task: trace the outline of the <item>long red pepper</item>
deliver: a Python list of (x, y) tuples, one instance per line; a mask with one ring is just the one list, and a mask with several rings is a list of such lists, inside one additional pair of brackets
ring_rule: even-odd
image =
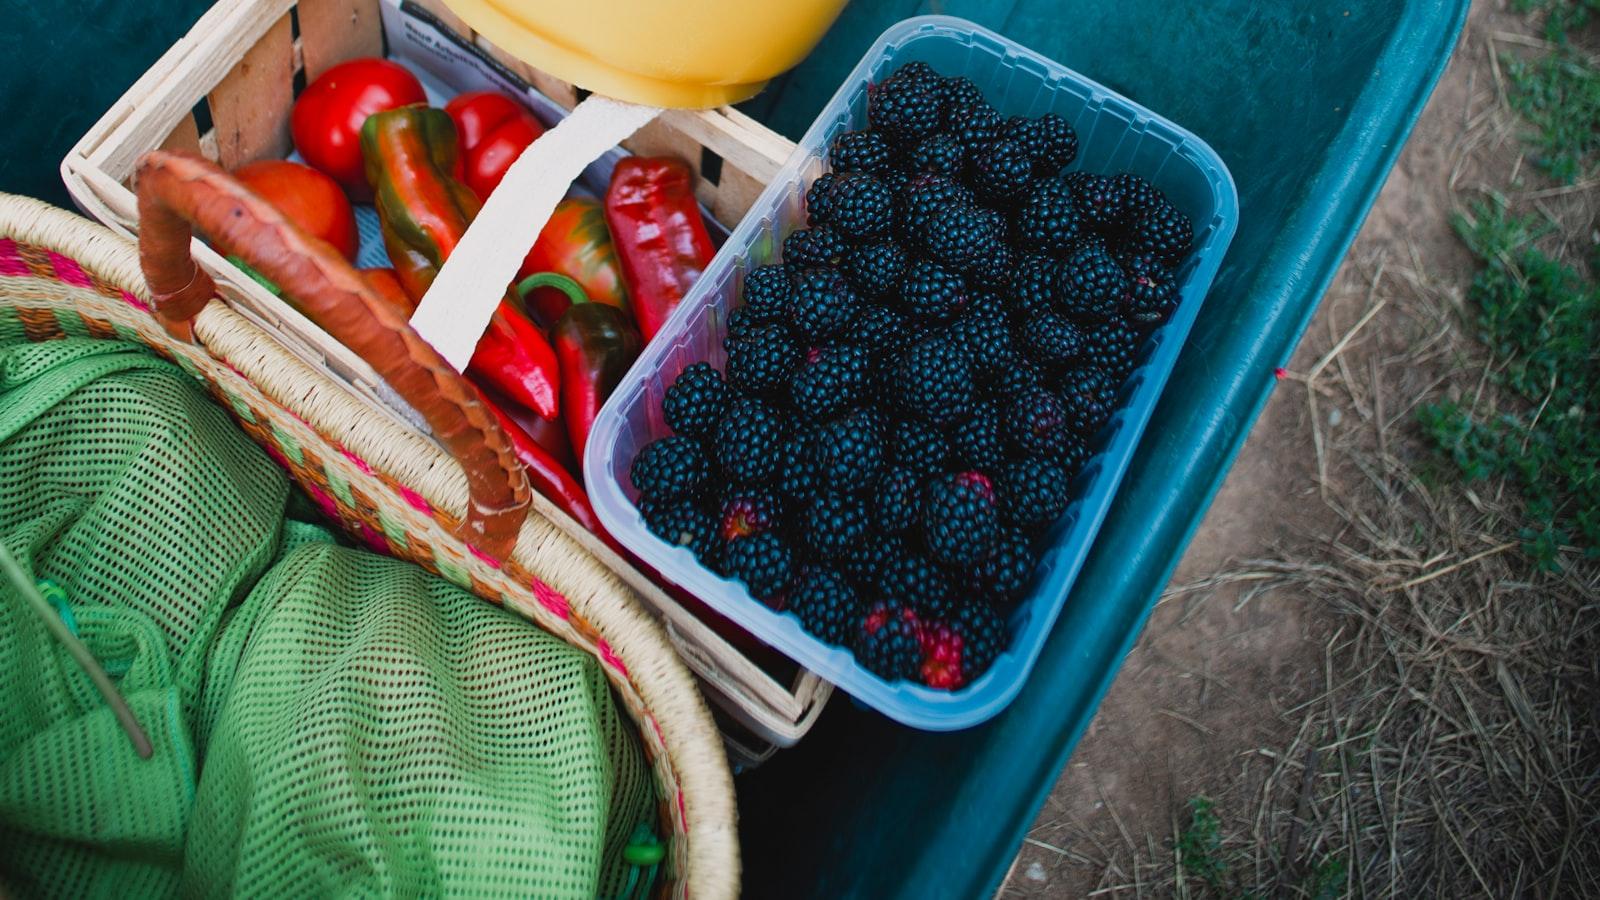
[(484, 402), (493, 412), (501, 427), (510, 438), (517, 456), (526, 468), (530, 484), (534, 489), (552, 501), (578, 523), (620, 554), (626, 555), (626, 551), (604, 530), (581, 485), (573, 475), (531, 437), (508, 415), (485, 396)]
[(715, 252), (694, 195), (694, 174), (685, 163), (675, 159), (627, 157), (616, 165), (605, 199), (605, 216), (622, 268), (634, 316), (646, 343), (655, 335), (709, 263)]
[[(452, 176), (458, 153), (454, 125), (445, 111), (412, 105), (371, 115), (362, 126), (362, 147), (387, 250), (400, 283), (413, 301), (419, 301), (479, 210), (479, 202), (470, 189)], [(502, 299), (469, 363), (468, 371), (482, 378), (511, 400), (545, 419), (559, 415), (559, 367), (554, 350), (542, 332), (507, 299)]]

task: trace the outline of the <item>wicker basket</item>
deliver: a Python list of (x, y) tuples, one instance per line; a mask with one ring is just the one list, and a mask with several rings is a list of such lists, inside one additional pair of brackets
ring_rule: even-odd
[[(385, 28), (403, 17), (408, 29), (426, 28), (447, 42), (449, 52), (492, 71), (496, 83), (535, 87), (558, 113), (577, 104), (582, 92), (499, 51), (432, 0), (221, 0), (141, 78), (68, 154), (61, 167), (68, 189), (82, 209), (121, 234), (137, 234), (139, 216), (132, 185), (136, 160), (152, 149), (194, 150), (230, 169), (251, 160), (282, 156), (289, 150), (288, 117), (298, 88), (338, 61), (393, 50), (399, 42), (386, 38)], [(338, 419), (312, 419), (318, 430), (347, 446), (358, 433), (375, 454), (367, 457), (382, 474), (428, 498), (437, 510), (455, 476), (431, 464), (440, 452), (434, 439), (398, 404), (369, 364), (210, 249), (197, 243), (193, 253), (237, 318), (340, 393)], [(808, 671), (780, 681), (543, 498), (534, 497), (534, 509), (573, 545), (570, 552), (590, 554), (622, 580), (663, 623), (671, 640), (725, 716), (723, 730), (736, 762), (751, 764), (798, 740), (815, 721), (832, 688)], [(683, 157), (697, 171), (697, 197), (718, 222), (735, 225), (793, 149), (794, 145), (730, 108), (713, 110), (665, 112), (623, 144), (634, 153)]]
[[(670, 871), (677, 896), (735, 896), (739, 871), (732, 779), (709, 711), (657, 623), (631, 599), (626, 587), (587, 552), (538, 515), (507, 521), (529, 492), (499, 431), (445, 429), (462, 465), (428, 442), (370, 427), (364, 411), (348, 391), (287, 353), (255, 325), (220, 302), (207, 302), (190, 323), (194, 342), (175, 337), (157, 322), (134, 245), (100, 226), (30, 199), (0, 195), (0, 316), (13, 317), (32, 341), (78, 336), (116, 338), (146, 345), (202, 381), (245, 430), (282, 464), (333, 520), (387, 553), (409, 559), (517, 613), (595, 657), (636, 726), (658, 784), (660, 830), (672, 834)], [(410, 362), (436, 397), (406, 388), (422, 409), (470, 389), (451, 371), (426, 370)], [(471, 523), (486, 533), (480, 546), (517, 545), (502, 563), (457, 536), (461, 525)], [(512, 500), (498, 523), (476, 501), (495, 492)], [(187, 263), (188, 229), (174, 245)], [(467, 470), (476, 470), (472, 491), (475, 505), (469, 508)], [(154, 225), (146, 232), (146, 259), (160, 257), (150, 251)], [(361, 283), (346, 266), (346, 283)], [(502, 459), (499, 471), (482, 463)]]

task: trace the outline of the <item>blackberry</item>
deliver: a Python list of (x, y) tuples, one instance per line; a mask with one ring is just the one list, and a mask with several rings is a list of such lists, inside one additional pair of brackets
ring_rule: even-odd
[(751, 324), (764, 324), (782, 321), (786, 309), (794, 297), (794, 280), (792, 271), (785, 266), (767, 265), (752, 269), (746, 276), (742, 287), (743, 309), (747, 309)]
[(1076, 248), (1068, 258), (1062, 271), (1059, 292), (1066, 313), (1078, 320), (1101, 320), (1115, 315), (1127, 284), (1127, 278), (1122, 269), (1107, 250), (1092, 245)]
[(987, 558), (992, 553), (999, 526), (993, 485), (988, 476), (978, 471), (965, 471), (935, 479), (927, 488), (923, 514), (923, 535), (929, 552), (939, 563), (956, 568), (968, 568)]
[(986, 103), (972, 108), (966, 117), (949, 129), (950, 133), (966, 147), (969, 156), (977, 149), (996, 139), (1004, 120), (993, 107)]
[(1082, 357), (1084, 361), (1103, 372), (1114, 389), (1118, 389), (1135, 367), (1135, 357), (1139, 347), (1140, 333), (1118, 318), (1108, 321), (1087, 327), (1082, 332), (1083, 344)]
[(914, 551), (907, 551), (886, 559), (877, 574), (876, 588), (879, 596), (887, 600), (904, 604), (920, 612), (928, 610), (941, 611), (950, 603), (952, 588), (951, 582), (943, 570), (930, 559)]
[(1065, 317), (1052, 313), (1047, 313), (1027, 319), (1021, 330), (1022, 349), (1033, 362), (1047, 369), (1059, 368), (1079, 356), (1083, 348), (1083, 340), (1079, 329)]
[(739, 389), (751, 394), (769, 394), (784, 387), (801, 360), (801, 349), (795, 344), (784, 326), (775, 324), (750, 326), (726, 341), (727, 361), (726, 370), (729, 381)]
[(1004, 138), (993, 141), (975, 152), (970, 161), (970, 183), (979, 200), (995, 206), (1008, 204), (1028, 188), (1033, 177), (1033, 163), (1029, 151), (1021, 144)]
[(726, 408), (729, 392), (721, 374), (707, 362), (697, 362), (685, 368), (666, 391), (662, 403), (663, 416), (666, 423), (676, 434), (703, 439), (711, 434)]
[(973, 603), (953, 609), (948, 615), (922, 622), (919, 632), (919, 647), (922, 657), (917, 676), (926, 686), (943, 690), (957, 690), (969, 685), (989, 669), (1004, 647), (1006, 638), (1004, 624), (993, 610), (984, 603)]
[(716, 534), (723, 542), (775, 530), (781, 526), (783, 507), (780, 498), (772, 491), (747, 489), (729, 492), (722, 501), (716, 525)]
[(866, 509), (860, 500), (848, 495), (830, 492), (820, 495), (804, 510), (799, 520), (799, 531), (806, 546), (816, 558), (835, 559), (843, 556), (854, 546), (864, 540), (868, 524)]
[(944, 78), (930, 65), (921, 61), (913, 61), (900, 65), (890, 76), (889, 80), (897, 80), (914, 81), (929, 87), (939, 94), (942, 100)]
[(797, 577), (788, 597), (787, 610), (795, 615), (806, 632), (827, 643), (838, 645), (848, 643), (862, 614), (862, 602), (845, 577), (835, 569), (823, 566), (806, 566)]
[(1059, 381), (1059, 397), (1067, 417), (1068, 427), (1082, 439), (1088, 440), (1109, 420), (1110, 410), (1102, 395), (1105, 388), (1105, 376), (1094, 368), (1080, 367), (1064, 372)]
[(811, 449), (817, 466), (818, 486), (823, 489), (865, 489), (874, 485), (883, 465), (883, 434), (876, 417), (864, 410), (858, 410), (845, 416), (832, 420), (819, 428), (813, 440)]
[(1008, 326), (1005, 313), (998, 298), (987, 296), (972, 300), (966, 313), (949, 328), (948, 335), (965, 350), (972, 361), (974, 374), (979, 378), (987, 378), (1014, 363), (1016, 356), (1011, 330)]
[(925, 172), (953, 178), (960, 174), (966, 158), (966, 148), (952, 135), (940, 133), (923, 138), (906, 155), (906, 163), (909, 170), (914, 173)]
[(1142, 177), (1129, 173), (1123, 173), (1113, 177), (1114, 186), (1122, 198), (1125, 219), (1142, 213), (1168, 202), (1161, 192)]
[(877, 531), (886, 534), (902, 534), (913, 528), (919, 521), (923, 480), (923, 475), (910, 469), (898, 466), (890, 466), (880, 479), (873, 494), (872, 517)]
[(832, 216), (832, 189), (840, 176), (832, 172), (825, 172), (815, 178), (804, 195), (804, 206), (807, 216), (808, 225), (815, 226), (827, 224)]
[(893, 196), (889, 188), (874, 176), (864, 173), (825, 174), (817, 178), (805, 196), (809, 223), (830, 225), (846, 241), (861, 242), (878, 239), (887, 233), (893, 212)]
[(1053, 455), (1060, 452), (1072, 438), (1068, 425), (1067, 414), (1060, 400), (1042, 388), (1035, 388), (1015, 396), (1005, 407), (1004, 427), (1006, 435), (1023, 456), (1040, 455)]
[(1135, 255), (1125, 260), (1124, 267), (1127, 276), (1126, 287), (1121, 297), (1120, 310), (1127, 321), (1146, 330), (1165, 324), (1175, 310), (1178, 300), (1177, 282), (1175, 276), (1152, 255)]
[(786, 439), (780, 452), (776, 477), (776, 485), (784, 497), (797, 502), (809, 501), (821, 491), (821, 476), (813, 451), (815, 430), (797, 429)]
[(1044, 376), (1040, 369), (1025, 358), (1019, 358), (1014, 365), (996, 374), (987, 387), (986, 395), (1002, 405), (1018, 394), (1044, 384)]
[(850, 405), (867, 387), (870, 360), (868, 351), (860, 347), (846, 344), (833, 347), (814, 349), (808, 352), (805, 360), (790, 381), (790, 400), (796, 414), (811, 419), (824, 418)]
[(958, 346), (943, 337), (935, 336), (924, 340), (908, 349), (901, 359), (893, 374), (897, 402), (905, 412), (918, 416), (938, 426), (948, 425), (960, 420), (968, 411), (974, 390), (970, 359)]
[(894, 167), (892, 148), (883, 134), (870, 131), (851, 131), (842, 133), (835, 138), (830, 146), (829, 161), (835, 172), (862, 172), (882, 176)]
[(913, 74), (906, 76), (904, 68), (883, 82), (869, 87), (867, 117), (873, 129), (882, 132), (892, 141), (907, 145), (936, 130), (940, 125), (941, 100), (938, 81)]
[(942, 102), (942, 126), (945, 131), (954, 131), (974, 115), (975, 111), (989, 107), (989, 103), (975, 83), (963, 76), (944, 78), (940, 85), (940, 91)]
[(942, 471), (950, 453), (950, 444), (939, 430), (924, 422), (914, 419), (902, 419), (894, 423), (890, 429), (888, 456), (890, 462), (919, 474), (928, 475)]
[(1000, 136), (1016, 142), (1026, 149), (1035, 174), (1044, 177), (1056, 176), (1064, 166), (1075, 160), (1078, 149), (1078, 140), (1075, 132), (1067, 121), (1056, 114), (1047, 114), (1036, 119), (1017, 116), (1009, 117), (999, 130)]
[(1086, 225), (1103, 233), (1118, 228), (1125, 217), (1127, 209), (1127, 197), (1125, 189), (1115, 178), (1084, 172), (1074, 172), (1064, 177), (1077, 203), (1077, 207)]
[(908, 265), (906, 253), (897, 242), (885, 240), (852, 248), (842, 258), (840, 267), (851, 287), (864, 297), (880, 297), (893, 291), (898, 287)]
[(715, 454), (723, 472), (735, 481), (747, 484), (764, 482), (774, 474), (786, 434), (783, 418), (766, 402), (752, 396), (734, 401), (715, 434)]
[[(1011, 284), (1017, 257), (1002, 237), (992, 242), (987, 253), (982, 255), (969, 267), (968, 276), (970, 283), (992, 290), (1001, 291), (1006, 290)], [(1004, 234), (1003, 220), (997, 232), (1000, 236)]]
[(1062, 262), (1047, 256), (1035, 254), (1022, 257), (1013, 276), (1012, 291), (1016, 306), (1024, 321), (1029, 317), (1055, 312), (1058, 306), (1059, 286), (1062, 275)]
[(1001, 519), (1026, 531), (1036, 530), (1050, 525), (1064, 513), (1069, 503), (1068, 486), (1069, 474), (1057, 463), (1045, 459), (1031, 458), (1010, 463), (1001, 470), (995, 484)]
[(742, 305), (733, 310), (727, 320), (725, 331), (725, 340), (730, 341), (746, 337), (756, 325), (765, 324), (757, 320), (748, 306)]
[(966, 299), (965, 280), (961, 275), (931, 260), (918, 258), (911, 261), (901, 282), (900, 299), (905, 312), (915, 320), (925, 324), (937, 324), (948, 321), (959, 312)]
[(823, 341), (838, 335), (849, 323), (861, 305), (860, 299), (839, 271), (826, 268), (815, 268), (802, 271), (796, 280), (795, 297), (788, 310), (789, 323), (796, 333), (815, 341)]
[(750, 594), (758, 600), (768, 601), (778, 597), (791, 579), (794, 569), (793, 551), (774, 531), (744, 537), (740, 537), (728, 542), (723, 551), (722, 567), (727, 576), (744, 583)]
[(1074, 434), (1050, 458), (1062, 467), (1069, 479), (1076, 476), (1080, 472), (1091, 456), (1090, 450), (1084, 440)]
[(877, 584), (879, 575), (891, 562), (910, 552), (904, 539), (898, 535), (880, 534), (871, 540), (865, 541), (853, 548), (839, 564), (861, 593), (876, 596), (878, 592)]
[(680, 500), (645, 502), (640, 505), (647, 528), (650, 532), (669, 544), (688, 548), (700, 561), (713, 560), (711, 555), (714, 548), (719, 546), (715, 538), (715, 525), (712, 515), (695, 499), (678, 499)]
[(1194, 237), (1193, 227), (1190, 220), (1164, 199), (1150, 208), (1131, 217), (1122, 235), (1122, 247), (1128, 252), (1135, 254), (1148, 254), (1163, 262), (1171, 264), (1180, 261), (1190, 250)]
[(956, 457), (966, 466), (987, 472), (997, 472), (1006, 460), (1002, 416), (992, 403), (984, 402), (975, 406), (971, 415), (952, 430), (952, 442)]
[(635, 488), (645, 497), (653, 501), (670, 501), (692, 496), (702, 488), (710, 474), (709, 464), (699, 442), (687, 436), (670, 436), (654, 440), (641, 449), (630, 466), (630, 478)]
[(872, 358), (881, 360), (903, 348), (908, 334), (907, 322), (901, 314), (881, 304), (865, 304), (862, 310), (851, 322), (843, 337), (847, 341), (867, 351)]
[(1079, 216), (1070, 191), (1060, 178), (1038, 179), (1020, 202), (1014, 222), (1017, 246), (1024, 251), (1058, 255), (1066, 252), (1078, 236), (1080, 228)]
[(918, 618), (909, 606), (893, 601), (878, 601), (870, 606), (857, 627), (853, 643), (853, 649), (858, 662), (869, 671), (890, 682), (915, 678), (920, 667), (921, 653), (919, 636), (920, 626)]
[(1025, 534), (1015, 529), (1007, 528), (996, 538), (994, 551), (991, 556), (974, 567), (972, 575), (977, 587), (986, 595), (999, 601), (1003, 608), (1010, 608), (1023, 594), (1031, 581), (1038, 558)]
[(957, 272), (965, 271), (977, 261), (990, 253), (992, 247), (999, 242), (999, 236), (988, 228), (984, 219), (975, 208), (964, 204), (950, 204), (936, 211), (929, 219), (924, 231), (918, 237), (918, 243), (931, 259), (948, 269)]
[(842, 235), (831, 226), (820, 225), (815, 227), (798, 229), (785, 238), (782, 249), (783, 264), (795, 271), (811, 268), (838, 266), (849, 246)]
[(947, 177), (926, 173), (913, 177), (898, 201), (896, 212), (900, 235), (910, 243), (919, 244), (922, 236), (936, 213), (951, 205), (964, 205), (972, 200), (970, 193), (965, 187)]

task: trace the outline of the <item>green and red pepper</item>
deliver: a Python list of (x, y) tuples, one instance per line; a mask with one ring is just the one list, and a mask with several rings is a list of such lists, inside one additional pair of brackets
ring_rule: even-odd
[[(361, 137), (368, 179), (375, 195), (385, 246), (401, 285), (413, 302), (419, 301), (477, 213), (480, 204), (470, 189), (452, 176), (459, 152), (452, 118), (441, 110), (418, 105), (373, 114), (362, 125)], [(542, 332), (508, 298), (501, 300), (468, 366), (468, 373), (484, 380), (507, 398), (545, 419), (559, 414), (559, 368), (554, 351)]]
[[(563, 274), (576, 281), (590, 301), (627, 310), (628, 294), (602, 208), (597, 201), (583, 196), (561, 200), (526, 257), (518, 277), (523, 279), (537, 273), (552, 272)], [(552, 327), (573, 301), (562, 291), (552, 286), (541, 286), (524, 295), (525, 310), (545, 327)]]

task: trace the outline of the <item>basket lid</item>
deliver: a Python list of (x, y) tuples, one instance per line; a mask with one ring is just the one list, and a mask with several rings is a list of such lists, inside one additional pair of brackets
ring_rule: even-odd
[(740, 101), (758, 93), (768, 80), (799, 62), (813, 48), (840, 12), (846, 0), (787, 0), (783, 3), (752, 3), (747, 0), (586, 0), (580, 3), (551, 3), (544, 0), (444, 0), (449, 8), (495, 45), (538, 68), (596, 93), (653, 107), (706, 108)]

